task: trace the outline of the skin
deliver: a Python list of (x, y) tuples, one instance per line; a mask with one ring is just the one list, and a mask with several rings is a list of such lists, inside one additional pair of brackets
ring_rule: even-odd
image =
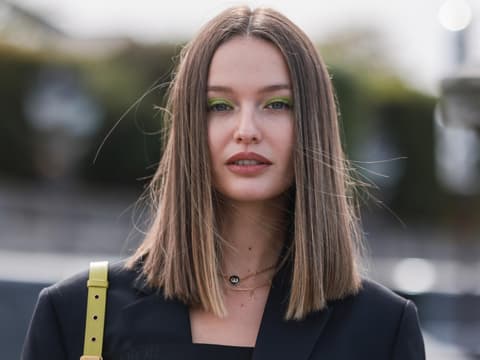
[[(273, 44), (253, 37), (235, 37), (220, 46), (214, 54), (210, 67), (208, 79), (208, 142), (212, 166), (213, 183), (216, 189), (225, 199), (227, 205), (222, 213), (223, 227), (220, 232), (230, 245), (224, 248), (223, 274), (238, 274), (242, 277), (275, 264), (285, 238), (285, 215), (280, 209), (285, 200), (283, 194), (294, 182), (293, 155), (294, 138), (292, 93), (288, 69), (281, 53)], [(224, 294), (229, 317), (219, 319), (198, 309), (191, 309), (192, 340), (196, 342), (254, 346), (269, 289), (269, 285), (256, 290), (253, 299), (249, 293), (228, 291)], [(273, 163), (258, 175), (238, 175), (229, 170), (226, 164), (228, 158), (242, 151), (259, 153)], [(255, 287), (271, 279), (274, 274), (274, 270), (248, 279), (241, 283), (242, 287)]]

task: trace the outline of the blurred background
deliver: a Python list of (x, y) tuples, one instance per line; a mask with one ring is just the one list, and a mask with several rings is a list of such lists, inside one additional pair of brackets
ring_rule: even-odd
[[(0, 0), (0, 346), (5, 359), (17, 359), (39, 289), (88, 267), (88, 262), (103, 259), (113, 261), (127, 256), (141, 239), (148, 213), (141, 196), (158, 163), (163, 117), (156, 107), (163, 105), (163, 94), (180, 49), (207, 20), (220, 11), (239, 2), (206, 0), (148, 1), (120, 1)], [(395, 1), (366, 0), (306, 1), (241, 1), (252, 6), (267, 5), (280, 10), (305, 30), (314, 41), (329, 66), (338, 95), (345, 146), (359, 179), (369, 185), (359, 191), (371, 277), (417, 303), (429, 359), (480, 359), (480, 91), (480, 5), (478, 1), (451, 0)]]

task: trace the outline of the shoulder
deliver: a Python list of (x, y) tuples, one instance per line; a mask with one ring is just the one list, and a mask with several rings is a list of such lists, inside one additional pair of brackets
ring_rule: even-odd
[(394, 320), (399, 320), (407, 308), (415, 308), (415, 305), (410, 301), (395, 293), (386, 287), (370, 279), (363, 278), (361, 288), (357, 294), (349, 296), (343, 299), (329, 302), (329, 306), (335, 309), (336, 312), (348, 312), (349, 316), (357, 318), (361, 321), (376, 319), (386, 321), (389, 319)]
[[(413, 302), (402, 297), (377, 282), (367, 279), (363, 279), (361, 289), (357, 294), (346, 297), (342, 299), (328, 302), (328, 307), (330, 315), (324, 340), (328, 345), (325, 349), (335, 349), (338, 353), (346, 352), (344, 357), (339, 356), (338, 358), (359, 358), (419, 359), (425, 359), (424, 346), (416, 307)], [(345, 347), (346, 342), (349, 346)]]
[[(50, 313), (55, 315), (58, 320), (60, 327), (68, 332), (69, 324), (83, 324), (85, 321), (85, 312), (88, 292), (87, 283), (89, 275), (88, 264), (84, 271), (78, 273), (43, 289), (39, 295), (38, 304), (48, 304), (48, 306), (38, 306), (36, 311), (41, 311), (45, 308), (50, 309)], [(108, 273), (107, 314), (115, 314), (119, 311), (127, 304), (135, 300), (138, 293), (136, 283), (138, 276), (138, 272), (125, 267), (126, 260), (122, 260), (117, 262), (109, 264)], [(83, 325), (79, 325), (77, 330), (82, 330)]]
[[(87, 282), (89, 275), (88, 264), (83, 271), (78, 273), (60, 281), (42, 290), (42, 293), (51, 297), (56, 301), (63, 301), (61, 300), (73, 301), (86, 295), (87, 291)], [(114, 263), (110, 263), (108, 267), (108, 274), (109, 292), (113, 290), (127, 291), (133, 288), (134, 283), (138, 275), (136, 271), (128, 269), (125, 266), (126, 260), (121, 260)]]
[[(78, 359), (82, 352), (85, 323), (85, 314), (88, 290), (87, 285), (89, 271), (87, 265), (85, 270), (79, 273), (43, 289), (40, 294), (33, 314), (25, 341), (22, 359), (36, 359), (40, 358), (61, 359)], [(110, 264), (108, 274), (109, 286), (107, 298), (107, 316), (117, 314), (126, 304), (135, 299), (136, 294), (135, 281), (137, 277), (137, 271), (125, 269), (125, 260)]]
[(356, 301), (362, 304), (367, 303), (370, 305), (376, 305), (382, 307), (395, 308), (399, 307), (403, 307), (408, 300), (381, 284), (373, 280), (367, 278), (363, 278), (361, 288), (357, 295), (354, 297)]

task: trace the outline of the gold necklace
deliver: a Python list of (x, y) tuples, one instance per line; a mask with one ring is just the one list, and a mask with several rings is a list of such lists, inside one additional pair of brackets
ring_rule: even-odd
[(235, 287), (227, 286), (226, 289), (227, 290), (245, 292), (249, 292), (249, 295), (250, 299), (253, 299), (254, 297), (255, 290), (263, 287), (271, 285), (272, 281), (271, 279), (266, 282), (266, 283), (253, 287), (247, 287), (243, 288), (239, 287)]
[(238, 275), (234, 274), (230, 275), (226, 275), (222, 273), (221, 274), (221, 275), (224, 279), (228, 281), (229, 284), (235, 287), (237, 287), (240, 283), (240, 282), (252, 277), (258, 275), (274, 268), (275, 268), (276, 264), (266, 268), (255, 272), (246, 276), (242, 278)]

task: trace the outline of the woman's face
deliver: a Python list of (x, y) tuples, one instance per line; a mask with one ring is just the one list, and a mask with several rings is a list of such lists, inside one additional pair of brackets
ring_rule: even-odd
[(208, 142), (212, 164), (213, 184), (218, 191), (228, 198), (237, 201), (261, 201), (275, 198), (285, 192), (293, 182), (294, 176), (292, 153), (294, 144), (293, 121), (293, 100), (289, 72), (281, 53), (273, 44), (254, 37), (235, 37), (218, 47), (213, 57), (208, 74)]

